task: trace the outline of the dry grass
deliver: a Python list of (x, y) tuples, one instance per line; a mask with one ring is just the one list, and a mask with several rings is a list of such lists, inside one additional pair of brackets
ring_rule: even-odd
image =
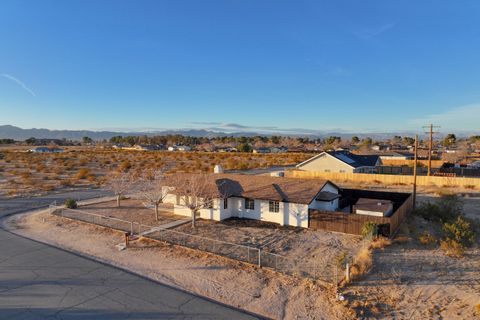
[(352, 279), (358, 278), (361, 276), (366, 274), (371, 268), (373, 264), (372, 253), (370, 249), (366, 247), (359, 250), (359, 251), (355, 257), (354, 262), (351, 269), (351, 275)]
[(370, 244), (370, 248), (373, 249), (383, 249), (388, 246), (392, 244), (392, 242), (390, 239), (383, 237), (378, 237)]
[(463, 245), (460, 243), (452, 239), (446, 238), (448, 239), (442, 240), (440, 242), (440, 248), (444, 251), (446, 255), (452, 257), (459, 258), (463, 257), (465, 253), (465, 249)]
[(425, 231), (419, 236), (419, 240), (421, 244), (426, 245), (431, 245), (436, 243), (437, 241), (437, 240), (432, 234), (427, 231)]

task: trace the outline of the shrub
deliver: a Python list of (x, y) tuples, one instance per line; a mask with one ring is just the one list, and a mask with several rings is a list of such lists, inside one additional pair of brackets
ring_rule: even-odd
[(352, 277), (359, 276), (365, 274), (369, 271), (372, 266), (372, 254), (370, 250), (366, 247), (361, 249), (355, 257), (354, 260), (354, 264), (352, 265), (351, 272)]
[(442, 222), (442, 223), (454, 220), (456, 216), (461, 215), (462, 213), (463, 205), (460, 199), (455, 195), (444, 195), (439, 198), (435, 203), (428, 202), (421, 205), (415, 210), (415, 214), (420, 216), (429, 221)]
[(427, 231), (425, 231), (419, 236), (419, 240), (421, 244), (426, 245), (430, 245), (436, 243), (436, 238), (431, 234)]
[(463, 256), (465, 252), (465, 247), (460, 243), (455, 240), (448, 238), (440, 241), (440, 248), (444, 251), (446, 255), (453, 257), (457, 257), (458, 258)]
[(367, 238), (377, 236), (378, 234), (378, 225), (375, 223), (370, 221), (363, 224), (361, 232), (363, 238)]
[(79, 169), (76, 175), (76, 178), (79, 179), (84, 179), (88, 177), (90, 173), (89, 169), (85, 168), (80, 168), (82, 169)]
[(467, 247), (471, 246), (474, 242), (475, 238), (475, 233), (471, 227), (471, 223), (464, 218), (459, 215), (454, 222), (450, 223), (444, 223), (443, 229), (446, 234), (447, 238), (454, 240), (459, 243), (463, 246)]
[(391, 240), (385, 237), (378, 237), (371, 243), (370, 247), (373, 249), (382, 249), (392, 244)]
[(69, 198), (65, 200), (65, 204), (66, 208), (72, 209), (76, 209), (78, 207), (77, 202), (73, 199)]

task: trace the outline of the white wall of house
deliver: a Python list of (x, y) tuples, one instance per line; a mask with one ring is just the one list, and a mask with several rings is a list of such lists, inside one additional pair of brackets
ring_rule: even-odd
[[(266, 200), (254, 199), (254, 209), (245, 209), (245, 199), (240, 197), (231, 197), (227, 199), (227, 208), (224, 209), (224, 199), (215, 199), (213, 205), (213, 209), (199, 209), (199, 216), (204, 219), (209, 219), (219, 221), (233, 217), (245, 218), (271, 222), (291, 226), (308, 228), (308, 208), (323, 210), (332, 211), (338, 209), (338, 198), (330, 202), (322, 202), (313, 200), (310, 205), (284, 202), (279, 202), (279, 212), (270, 212), (269, 203), (271, 201)], [(185, 203), (174, 194), (169, 194), (164, 200), (165, 203), (170, 203), (174, 205), (174, 214), (191, 217), (191, 211), (183, 205)], [(327, 183), (322, 190), (338, 194), (338, 190), (334, 185)]]

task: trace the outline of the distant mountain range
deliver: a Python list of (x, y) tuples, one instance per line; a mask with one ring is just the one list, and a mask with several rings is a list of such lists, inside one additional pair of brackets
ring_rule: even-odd
[[(215, 131), (204, 129), (186, 129), (142, 132), (127, 132), (105, 131), (77, 130), (54, 130), (39, 128), (25, 129), (10, 125), (0, 125), (0, 139), (8, 138), (18, 140), (25, 140), (32, 137), (39, 139), (56, 139), (79, 140), (86, 136), (96, 140), (109, 139), (114, 136), (134, 136), (145, 135), (149, 136), (158, 135), (172, 135), (177, 134), (186, 136), (203, 137), (213, 137), (232, 136), (236, 137), (243, 136), (269, 136), (273, 135), (299, 137), (320, 138), (330, 136), (338, 136), (344, 139), (349, 139), (353, 136), (364, 137), (371, 137), (372, 139), (381, 140), (393, 137), (394, 135), (407, 136), (413, 136), (415, 133), (409, 132), (373, 133), (352, 133), (313, 131), (307, 134), (304, 133), (300, 134), (292, 132), (287, 134), (272, 132), (268, 134), (248, 131), (229, 132)], [(460, 136), (468, 136), (474, 133), (457, 134)]]

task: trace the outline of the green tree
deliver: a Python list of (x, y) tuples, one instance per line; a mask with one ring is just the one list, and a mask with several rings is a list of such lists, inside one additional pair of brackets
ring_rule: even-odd
[(354, 136), (351, 138), (351, 142), (354, 144), (356, 144), (360, 142), (360, 140), (358, 136)]
[(36, 140), (37, 142), (36, 138), (32, 137), (27, 139), (26, 138), (25, 142), (30, 145), (32, 145), (36, 144)]
[(253, 149), (251, 145), (247, 143), (241, 143), (238, 147), (238, 151), (243, 152), (252, 152)]
[(456, 143), (456, 139), (457, 141), (455, 134), (449, 133), (443, 140), (443, 145), (446, 146), (450, 146)]
[(84, 144), (88, 144), (93, 142), (93, 141), (90, 137), (86, 136), (85, 135), (82, 139), (82, 141)]

